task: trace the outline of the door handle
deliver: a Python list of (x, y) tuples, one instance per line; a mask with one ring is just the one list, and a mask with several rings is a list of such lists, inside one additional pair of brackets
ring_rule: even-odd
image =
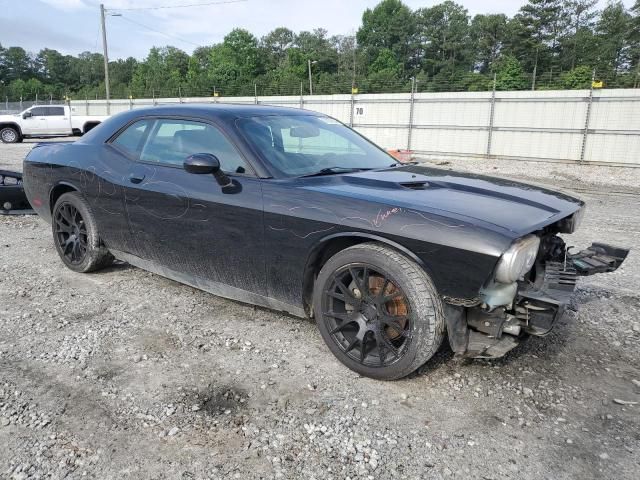
[(141, 183), (144, 180), (145, 176), (144, 174), (132, 173), (129, 175), (129, 179), (131, 183), (137, 184)]

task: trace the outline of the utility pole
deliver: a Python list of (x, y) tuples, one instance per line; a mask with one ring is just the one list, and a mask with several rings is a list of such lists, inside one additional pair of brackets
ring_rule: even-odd
[(107, 115), (111, 114), (110, 113), (110, 107), (109, 103), (110, 99), (110, 84), (109, 79), (108, 56), (108, 52), (106, 32), (105, 21), (105, 11), (104, 4), (100, 4), (101, 24), (102, 29), (103, 51), (104, 64), (105, 82), (105, 86), (107, 109)]
[(316, 61), (311, 61), (311, 59), (308, 59), (308, 67), (309, 83), (309, 87), (310, 95), (313, 95), (312, 78), (312, 73), (311, 68), (312, 64), (316, 64), (318, 62)]
[(537, 73), (538, 59), (539, 51), (539, 47), (536, 47), (536, 54), (534, 67), (532, 81), (532, 85), (531, 90), (534, 91), (535, 89), (536, 79)]

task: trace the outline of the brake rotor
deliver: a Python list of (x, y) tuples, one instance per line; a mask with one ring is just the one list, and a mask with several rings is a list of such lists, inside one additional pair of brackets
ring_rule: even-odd
[[(385, 303), (386, 309), (389, 315), (405, 317), (397, 322), (404, 329), (406, 326), (407, 320), (406, 318), (408, 311), (404, 295), (398, 295)], [(401, 293), (394, 283), (388, 282), (385, 292), (381, 292), (381, 290), (384, 286), (384, 278), (379, 276), (373, 276), (369, 276), (369, 290), (373, 296), (378, 295), (381, 293), (385, 295), (391, 295), (395, 293)], [(390, 340), (394, 340), (401, 336), (402, 332), (398, 332), (393, 328), (386, 326), (385, 329), (385, 333)]]

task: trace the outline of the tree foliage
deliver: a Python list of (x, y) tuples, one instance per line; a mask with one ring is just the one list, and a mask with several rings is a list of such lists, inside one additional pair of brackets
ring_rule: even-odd
[[(413, 11), (400, 0), (382, 0), (378, 5), (363, 12), (362, 21), (355, 35), (330, 35), (322, 28), (298, 32), (282, 26), (259, 38), (246, 30), (237, 28), (230, 31), (219, 44), (197, 47), (190, 55), (174, 46), (153, 47), (141, 62), (133, 58), (113, 60), (109, 64), (112, 97), (207, 96), (216, 93), (229, 96), (240, 95), (306, 94), (309, 89), (308, 77), (310, 60), (314, 93), (348, 93), (354, 85), (362, 92), (409, 91), (414, 78), (420, 91), (487, 90), (495, 83), (497, 89), (560, 88), (589, 88), (593, 73), (609, 87), (640, 87), (640, 0), (628, 9), (620, 0), (610, 0), (599, 12), (597, 0), (528, 0), (513, 17), (495, 13), (470, 16), (461, 4), (449, 0)], [(73, 57), (48, 48), (32, 54), (19, 46), (0, 46), (0, 95), (11, 99), (45, 97), (103, 98), (104, 92), (104, 67), (102, 54), (86, 52)]]

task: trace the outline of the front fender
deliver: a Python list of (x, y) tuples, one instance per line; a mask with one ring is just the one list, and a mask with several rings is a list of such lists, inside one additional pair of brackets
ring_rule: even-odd
[(22, 130), (20, 125), (14, 121), (8, 121), (10, 122), (4, 121), (0, 121), (0, 128), (11, 127), (15, 129), (16, 129), (20, 136), (23, 136)]
[(344, 231), (322, 237), (315, 243), (308, 256), (305, 268), (305, 291), (308, 291), (309, 282), (313, 281), (311, 274), (314, 270), (318, 260), (323, 258), (328, 248), (331, 256), (331, 245), (338, 241), (343, 240), (342, 244), (347, 246), (368, 241), (374, 241), (382, 243), (402, 253), (420, 265), (432, 279), (438, 291), (442, 296), (460, 299), (474, 299), (478, 294), (481, 287), (491, 275), (500, 256), (489, 255), (465, 250), (443, 245), (437, 245), (402, 237), (392, 237), (357, 231)]

